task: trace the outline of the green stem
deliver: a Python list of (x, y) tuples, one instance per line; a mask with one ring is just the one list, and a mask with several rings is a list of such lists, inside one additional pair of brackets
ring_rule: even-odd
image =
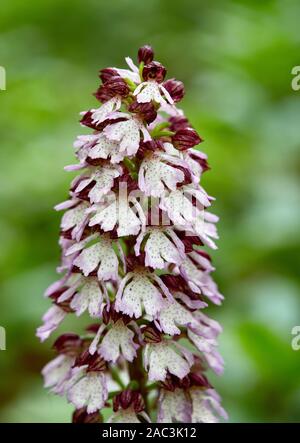
[(129, 171), (131, 176), (134, 180), (137, 180), (138, 176), (138, 174), (136, 170), (136, 165), (132, 160), (127, 157), (125, 157), (123, 161), (126, 167)]
[(147, 386), (147, 390), (150, 391), (156, 389), (157, 389), (158, 386), (156, 382), (153, 383)]
[(170, 123), (168, 122), (163, 122), (159, 124), (155, 126), (155, 127), (152, 132), (152, 133), (154, 132), (158, 132), (168, 127), (169, 127)]
[(143, 81), (143, 76), (144, 62), (142, 61), (139, 66), (139, 73), (141, 81)]
[(169, 137), (173, 136), (175, 133), (173, 131), (165, 130), (161, 130), (163, 131), (159, 131), (153, 134), (152, 132), (151, 134), (152, 138)]
[(135, 88), (136, 90), (136, 85), (133, 81), (128, 78), (124, 78), (124, 80), (128, 85), (132, 93), (133, 91), (134, 93)]
[(118, 372), (117, 368), (110, 366), (110, 372), (112, 376), (113, 380), (117, 382), (122, 390), (124, 390), (126, 388), (125, 385), (121, 379)]
[(136, 166), (134, 162), (132, 160), (127, 157), (125, 157), (123, 161), (127, 169), (131, 172), (135, 172), (136, 170)]

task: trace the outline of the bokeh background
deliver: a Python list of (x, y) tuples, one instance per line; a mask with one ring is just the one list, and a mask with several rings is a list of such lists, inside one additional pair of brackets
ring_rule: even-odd
[[(299, 230), (300, 208), (299, 178), (300, 110), (300, 93), (291, 89), (291, 68), (300, 64), (299, 0), (204, 1), (196, 0), (116, 0), (112, 1), (88, 0), (2, 0), (0, 19), (0, 64), (7, 70), (7, 91), (0, 91), (1, 174), (0, 261), (1, 268), (0, 323), (7, 330), (7, 351), (0, 351), (0, 422), (68, 422), (73, 407), (43, 390), (39, 370), (52, 356), (50, 340), (41, 345), (35, 337), (35, 330), (49, 304), (42, 296), (43, 291), (54, 278), (59, 256), (57, 241), (60, 215), (51, 210), (54, 204), (65, 199), (70, 178), (62, 166), (73, 162), (72, 140), (82, 131), (78, 123), (79, 112), (97, 104), (91, 94), (98, 85), (97, 71), (104, 66), (124, 66), (124, 55), (135, 57), (137, 48), (147, 42), (155, 48), (157, 58), (167, 66), (169, 75), (185, 81), (187, 94), (181, 105), (206, 142), (200, 147), (208, 154), (212, 170), (204, 175), (203, 186), (217, 199), (213, 210), (221, 217), (219, 249), (213, 255), (217, 270), (215, 277), (226, 299), (222, 307), (209, 310), (224, 326), (220, 349), (226, 361), (225, 375), (221, 378), (213, 377), (214, 385), (221, 393), (232, 422), (300, 421), (300, 353), (291, 349), (291, 328), (300, 324)], [(65, 321), (61, 330), (79, 330), (80, 320)]]

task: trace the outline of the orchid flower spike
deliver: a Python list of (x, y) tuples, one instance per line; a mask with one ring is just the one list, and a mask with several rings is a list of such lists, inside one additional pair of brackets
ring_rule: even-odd
[(138, 49), (137, 66), (130, 58), (126, 58), (127, 68), (108, 67), (99, 72), (101, 83), (94, 95), (100, 105), (81, 114), (81, 125), (92, 129), (92, 134), (78, 136), (74, 144), (77, 163), (64, 169), (79, 172), (71, 182), (68, 200), (56, 206), (56, 210), (63, 210), (59, 242), (61, 249), (60, 279), (47, 289), (45, 296), (53, 303), (43, 317), (43, 323), (36, 332), (42, 342), (63, 325), (67, 316), (89, 316), (93, 320), (81, 335), (68, 332), (59, 336), (52, 345), (57, 355), (42, 370), (45, 386), (74, 405), (73, 423), (98, 423), (103, 421), (102, 412), (106, 407), (111, 410), (105, 414), (109, 423), (170, 422), (208, 423), (227, 418), (219, 397), (205, 375), (206, 369), (211, 369), (217, 374), (222, 374), (224, 363), (217, 349), (221, 326), (202, 312), (210, 303), (221, 305), (223, 297), (211, 275), (214, 270), (207, 248), (216, 248), (218, 218), (207, 210), (214, 200), (200, 185), (202, 174), (209, 169), (206, 154), (199, 151), (198, 146), (202, 139), (177, 105), (185, 93), (183, 83), (173, 78), (166, 80), (167, 69), (155, 59), (153, 49), (147, 45)]

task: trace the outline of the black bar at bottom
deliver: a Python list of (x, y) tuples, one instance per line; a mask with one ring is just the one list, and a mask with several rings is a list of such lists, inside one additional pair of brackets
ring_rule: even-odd
[(239, 437), (244, 439), (246, 435), (248, 439), (252, 437), (256, 439), (265, 435), (269, 437), (275, 431), (278, 437), (282, 436), (286, 439), (287, 428), (291, 426), (295, 427), (298, 423), (284, 423), (226, 424), (209, 425), (201, 424), (125, 424), (14, 424), (5, 424), (0, 424), (6, 432), (7, 437), (12, 438), (17, 437), (22, 441), (30, 441), (30, 443), (36, 441), (40, 443), (46, 440), (61, 443), (65, 436), (66, 442), (72, 442), (91, 443), (94, 441), (105, 441), (122, 439), (124, 441), (149, 440), (162, 439), (166, 440), (173, 439), (177, 439), (181, 440), (188, 439), (192, 441), (205, 438), (211, 439), (221, 436), (222, 442), (227, 435)]

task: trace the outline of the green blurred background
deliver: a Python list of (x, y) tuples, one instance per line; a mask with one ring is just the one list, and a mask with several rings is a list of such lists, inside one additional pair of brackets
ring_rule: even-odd
[[(7, 351), (0, 351), (0, 422), (69, 421), (72, 408), (64, 399), (54, 397), (43, 389), (39, 370), (52, 355), (50, 350), (52, 339), (41, 345), (35, 337), (35, 330), (49, 304), (42, 296), (44, 290), (55, 278), (55, 268), (59, 260), (57, 241), (60, 215), (51, 208), (66, 197), (70, 177), (62, 167), (74, 161), (72, 145), (75, 136), (83, 132), (78, 123), (78, 113), (97, 104), (91, 94), (98, 85), (97, 70), (107, 66), (124, 66), (124, 55), (135, 57), (137, 48), (147, 42), (154, 47), (157, 59), (167, 66), (169, 76), (184, 80), (187, 92), (182, 107), (205, 141), (201, 148), (208, 154), (212, 170), (204, 176), (203, 183), (208, 192), (217, 197), (213, 210), (221, 217), (219, 249), (213, 255), (217, 269), (215, 276), (226, 299), (222, 307), (209, 310), (222, 324), (221, 350), (226, 362), (224, 377), (213, 379), (233, 422), (300, 421), (300, 353), (291, 349), (291, 328), (300, 324), (299, 269), (299, 239), (300, 195), (299, 191), (300, 93), (291, 89), (291, 68), (300, 64), (299, 0), (273, 1), (125, 0), (110, 1), (90, 0), (2, 0), (0, 19), (0, 64), (7, 70), (7, 91), (0, 91), (1, 169), (0, 265), (1, 274), (0, 324), (7, 330)], [(74, 318), (64, 322), (61, 330), (78, 330), (83, 321)]]

